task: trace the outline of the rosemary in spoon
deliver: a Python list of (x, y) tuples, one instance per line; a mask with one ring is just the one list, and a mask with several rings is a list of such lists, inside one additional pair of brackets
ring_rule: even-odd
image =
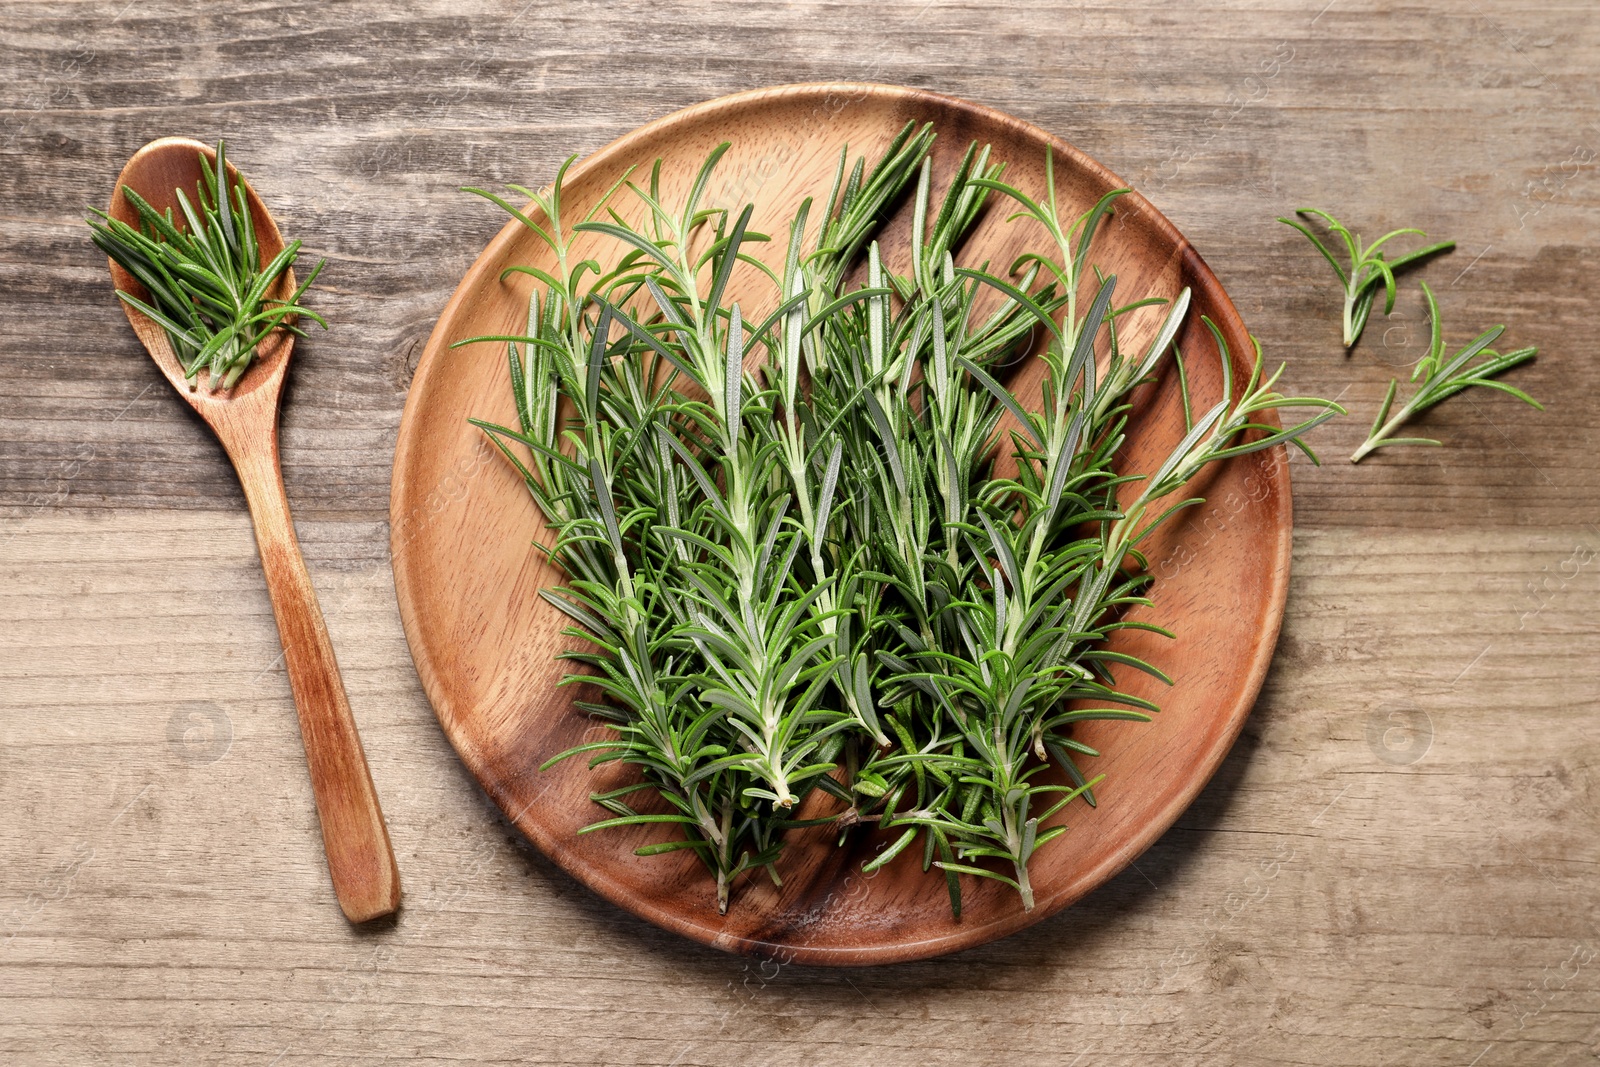
[[(1391, 379), (1366, 441), (1351, 456), (1351, 463), (1358, 463), (1375, 449), (1395, 445), (1440, 445), (1439, 441), (1430, 438), (1393, 436), (1396, 431), (1417, 414), (1468, 388), (1482, 386), (1505, 392), (1542, 411), (1542, 404), (1517, 387), (1493, 380), (1495, 376), (1533, 359), (1537, 353), (1537, 348), (1527, 347), (1501, 354), (1489, 347), (1500, 337), (1506, 327), (1498, 325), (1484, 332), (1446, 360), (1441, 321), (1436, 299), (1424, 281), (1422, 289), (1427, 302), (1430, 324), (1429, 353), (1413, 368), (1412, 381), (1422, 378), (1422, 383), (1396, 413), (1390, 414), (1397, 393), (1398, 379)], [(1481, 356), (1482, 360), (1473, 365), (1473, 360)]]
[(199, 152), (202, 181), (196, 190), (198, 203), (192, 202), (184, 189), (174, 191), (182, 218), (158, 212), (131, 188), (123, 186), (119, 192), (138, 213), (139, 227), (131, 226), (96, 208), (88, 221), (96, 245), (145, 287), (149, 302), (119, 289), (118, 297), (162, 325), (193, 389), (201, 370), (206, 370), (210, 390), (231, 388), (250, 365), (258, 344), (279, 327), (304, 337), (294, 320), (302, 314), (327, 329), (326, 320), (298, 303), (325, 265), (321, 260), (287, 301), (269, 296), (298, 257), (301, 241), (293, 241), (263, 267), (242, 175), (229, 175), (222, 141), (218, 142), (214, 163)]
[(1342, 240), (1349, 258), (1348, 267), (1341, 265), (1323, 242), (1308, 226), (1296, 219), (1280, 217), (1279, 221), (1303, 233), (1332, 266), (1344, 291), (1342, 338), (1345, 349), (1352, 347), (1363, 332), (1380, 285), (1386, 293), (1384, 314), (1392, 312), (1396, 294), (1396, 273), (1431, 256), (1454, 249), (1455, 241), (1435, 243), (1405, 254), (1393, 260), (1386, 260), (1381, 249), (1390, 240), (1403, 236), (1427, 236), (1422, 230), (1413, 228), (1398, 229), (1386, 234), (1367, 246), (1363, 246), (1359, 237), (1327, 212), (1312, 208), (1298, 209), (1297, 215), (1320, 217), (1330, 232)]

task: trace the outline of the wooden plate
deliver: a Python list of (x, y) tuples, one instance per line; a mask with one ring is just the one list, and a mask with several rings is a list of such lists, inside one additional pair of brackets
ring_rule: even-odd
[[(594, 723), (572, 708), (573, 689), (558, 689), (561, 618), (536, 593), (559, 580), (531, 541), (549, 537), (520, 481), (467, 423), (468, 416), (514, 421), (502, 345), (449, 350), (450, 342), (475, 335), (521, 331), (529, 292), (524, 275), (501, 282), (502, 268), (545, 258), (526, 230), (513, 220), (493, 239), (452, 296), (420, 361), (401, 424), (392, 485), (392, 552), (400, 611), (421, 680), (447, 736), (488, 794), (546, 855), (605, 898), (663, 927), (719, 948), (817, 964), (873, 964), (924, 958), (991, 941), (1047, 917), (1111, 878), (1170, 826), (1214, 772), (1238, 733), (1263, 680), (1275, 644), (1287, 587), (1291, 528), (1288, 470), (1282, 448), (1241, 457), (1205, 475), (1208, 504), (1184, 514), (1148, 545), (1156, 603), (1142, 614), (1178, 632), (1177, 640), (1122, 630), (1115, 646), (1150, 659), (1176, 678), (1171, 690), (1142, 677), (1118, 679), (1164, 706), (1154, 723), (1091, 723), (1082, 737), (1105, 753), (1092, 766), (1107, 775), (1096, 809), (1077, 803), (1064, 813), (1073, 828), (1033, 861), (1037, 908), (1025, 913), (1009, 887), (969, 878), (963, 918), (953, 921), (941, 877), (922, 873), (913, 849), (870, 878), (858, 866), (880, 843), (864, 837), (852, 851), (835, 849), (824, 835), (794, 838), (784, 854), (782, 891), (763, 878), (742, 881), (726, 916), (717, 915), (710, 880), (690, 853), (636, 858), (633, 847), (661, 835), (651, 829), (575, 834), (602, 812), (586, 798), (597, 782), (580, 759), (540, 772), (547, 757), (600, 733)], [(575, 219), (627, 168), (664, 158), (663, 183), (673, 203), (707, 153), (720, 141), (732, 141), (711, 188), (711, 204), (756, 204), (755, 228), (779, 233), (801, 195), (827, 189), (841, 142), (871, 159), (908, 119), (936, 123), (935, 178), (948, 180), (969, 140), (990, 143), (1012, 182), (1036, 195), (1042, 192), (1046, 146), (1054, 149), (1063, 214), (1083, 210), (1120, 182), (1100, 164), (1035, 127), (990, 109), (937, 94), (883, 85), (799, 85), (739, 94), (686, 109), (643, 127), (599, 151), (571, 170), (564, 200)], [(1239, 379), (1251, 348), (1243, 323), (1213, 274), (1173, 225), (1136, 193), (1126, 197), (1097, 240), (1091, 259), (1119, 276), (1118, 301), (1194, 289), (1193, 309), (1180, 337), (1200, 409), (1220, 397), (1220, 362), (1198, 316), (1210, 315), (1228, 339)], [(1181, 435), (1181, 414), (1171, 374), (1142, 390), (1125, 453), (1128, 469), (1149, 471)], [(961, 260), (1004, 266), (1038, 235), (991, 209), (965, 247)], [(886, 260), (902, 270), (909, 222), (900, 216), (883, 236)], [(1147, 343), (1160, 312), (1142, 312), (1124, 330), (1129, 345)], [(761, 303), (761, 288), (745, 277), (744, 306)], [(1035, 359), (1021, 370), (1022, 394), (1040, 369)], [(760, 254), (781, 256), (780, 239)]]

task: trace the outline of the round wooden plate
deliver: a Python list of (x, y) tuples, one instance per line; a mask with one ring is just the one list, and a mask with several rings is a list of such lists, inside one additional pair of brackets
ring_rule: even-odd
[[(1024, 913), (1013, 890), (992, 881), (967, 878), (964, 916), (952, 919), (942, 877), (922, 872), (918, 847), (868, 878), (858, 868), (882, 843), (863, 835), (853, 849), (836, 849), (826, 833), (795, 834), (783, 855), (781, 891), (763, 876), (743, 879), (725, 916), (717, 914), (711, 880), (690, 852), (636, 858), (634, 847), (661, 834), (651, 829), (576, 834), (603, 814), (587, 797), (601, 783), (580, 759), (540, 772), (549, 756), (602, 733), (572, 706), (574, 688), (559, 689), (562, 618), (536, 592), (560, 581), (532, 541), (549, 537), (519, 479), (466, 421), (472, 415), (510, 425), (514, 419), (503, 345), (448, 349), (463, 337), (521, 331), (529, 293), (525, 275), (499, 280), (507, 265), (544, 262), (547, 253), (513, 220), (494, 238), (462, 281), (433, 332), (411, 386), (398, 441), (392, 488), (392, 550), (400, 612), (419, 674), (445, 733), (488, 794), (544, 853), (602, 896), (654, 923), (719, 948), (817, 964), (876, 964), (930, 957), (1005, 936), (1049, 916), (1109, 879), (1158, 838), (1200, 791), (1230, 748), (1259, 690), (1276, 642), (1288, 580), (1291, 518), (1287, 463), (1281, 447), (1239, 458), (1204, 474), (1207, 504), (1183, 513), (1148, 543), (1155, 605), (1140, 614), (1176, 631), (1176, 641), (1133, 629), (1120, 631), (1114, 646), (1149, 659), (1176, 679), (1171, 689), (1128, 670), (1119, 682), (1163, 704), (1154, 723), (1090, 723), (1081, 737), (1104, 752), (1091, 769), (1106, 774), (1095, 809), (1078, 802), (1063, 812), (1072, 830), (1037, 855), (1031, 870), (1039, 904)], [(578, 220), (625, 169), (662, 159), (667, 202), (676, 203), (696, 169), (716, 143), (732, 141), (709, 193), (717, 207), (755, 203), (755, 228), (778, 235), (801, 197), (826, 194), (841, 143), (871, 159), (909, 119), (935, 123), (935, 196), (971, 140), (990, 144), (1012, 183), (1040, 196), (1047, 147), (1052, 148), (1063, 215), (1078, 213), (1121, 182), (1089, 157), (1031, 125), (969, 102), (913, 89), (859, 84), (795, 86), (744, 93), (695, 106), (640, 128), (570, 170), (563, 208)], [(1095, 242), (1091, 260), (1119, 277), (1118, 302), (1193, 288), (1193, 308), (1180, 337), (1199, 411), (1220, 397), (1220, 364), (1199, 315), (1213, 318), (1232, 348), (1236, 380), (1246, 377), (1251, 346), (1240, 316), (1205, 263), (1173, 225), (1136, 193), (1125, 197)], [(1149, 471), (1182, 434), (1182, 418), (1173, 373), (1138, 392), (1124, 469)], [(959, 258), (1004, 267), (1038, 237), (1001, 206), (986, 213)], [(1121, 327), (1124, 344), (1142, 351), (1162, 313), (1138, 311)], [(882, 235), (886, 261), (903, 271), (909, 208)], [(738, 296), (746, 308), (771, 302), (751, 269)], [(1029, 360), (1014, 379), (1020, 394), (1037, 396), (1038, 360)], [(756, 249), (764, 256), (782, 256), (782, 239)]]

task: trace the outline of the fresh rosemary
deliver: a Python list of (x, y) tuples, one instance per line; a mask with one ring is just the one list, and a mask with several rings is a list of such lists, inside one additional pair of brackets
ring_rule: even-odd
[(1302, 208), (1296, 214), (1321, 218), (1330, 232), (1343, 240), (1349, 259), (1348, 268), (1338, 262), (1325, 244), (1308, 226), (1296, 219), (1280, 217), (1279, 221), (1303, 233), (1333, 267), (1344, 290), (1342, 337), (1345, 348), (1352, 348), (1363, 332), (1380, 284), (1386, 292), (1385, 315), (1391, 313), (1396, 297), (1396, 272), (1436, 254), (1455, 248), (1454, 241), (1439, 242), (1405, 254), (1394, 260), (1386, 260), (1380, 248), (1389, 241), (1400, 236), (1427, 236), (1422, 230), (1413, 228), (1399, 229), (1386, 234), (1364, 248), (1359, 237), (1327, 212), (1312, 208)]
[[(1366, 440), (1349, 458), (1356, 464), (1377, 448), (1404, 444), (1439, 445), (1436, 439), (1393, 436), (1400, 427), (1422, 411), (1472, 386), (1485, 386), (1505, 391), (1542, 411), (1544, 406), (1522, 391), (1492, 378), (1534, 358), (1537, 350), (1531, 347), (1500, 354), (1489, 347), (1505, 331), (1503, 324), (1486, 331), (1446, 361), (1438, 306), (1432, 290), (1422, 281), (1430, 322), (1430, 352), (1413, 368), (1412, 381), (1423, 380), (1413, 395), (1391, 416), (1399, 382), (1392, 378)], [(1380, 247), (1395, 237), (1406, 235), (1426, 236), (1420, 229), (1396, 229), (1363, 248), (1360, 238), (1327, 212), (1306, 207), (1297, 213), (1319, 217), (1344, 242), (1351, 261), (1348, 270), (1336, 260), (1324, 243), (1303, 223), (1286, 217), (1278, 220), (1302, 232), (1332, 266), (1344, 288), (1344, 346), (1350, 348), (1364, 330), (1380, 281), (1386, 290), (1385, 315), (1392, 311), (1397, 291), (1395, 272), (1435, 254), (1453, 249), (1455, 242), (1441, 242), (1413, 251), (1391, 261), (1385, 259)], [(1481, 355), (1485, 358), (1474, 367), (1472, 360)]]
[[(1496, 376), (1536, 357), (1537, 348), (1528, 347), (1501, 354), (1490, 347), (1504, 331), (1504, 325), (1493, 326), (1446, 360), (1440, 313), (1432, 291), (1424, 281), (1421, 285), (1427, 302), (1430, 324), (1429, 353), (1413, 368), (1412, 381), (1422, 378), (1422, 384), (1391, 418), (1390, 412), (1396, 396), (1399, 380), (1391, 379), (1366, 441), (1351, 455), (1351, 463), (1357, 463), (1377, 448), (1405, 444), (1440, 445), (1439, 441), (1427, 438), (1393, 436), (1397, 429), (1416, 415), (1455, 394), (1474, 386), (1494, 388), (1512, 395), (1539, 410), (1543, 410), (1543, 405), (1520, 389), (1492, 379)], [(1471, 362), (1480, 355), (1484, 358), (1474, 366)]]
[[(920, 841), (924, 870), (938, 866), (959, 914), (962, 875), (1002, 880), (1033, 907), (1029, 860), (1066, 827), (1050, 820), (1075, 798), (1095, 799), (1079, 760), (1098, 754), (1071, 734), (1075, 722), (1146, 718), (1156, 705), (1117, 688), (1113, 667), (1164, 675), (1153, 665), (1105, 647), (1117, 629), (1158, 627), (1125, 617), (1150, 581), (1138, 545), (1166, 518), (1195, 499), (1165, 504), (1204, 464), (1292, 441), (1342, 409), (1327, 400), (1280, 397), (1260, 361), (1236, 397), (1227, 343), (1207, 319), (1224, 367), (1224, 396), (1196, 418), (1184, 384), (1187, 435), (1149, 476), (1115, 471), (1134, 388), (1160, 371), (1187, 313), (1189, 292), (1167, 305), (1145, 351), (1124, 352), (1118, 324), (1163, 300), (1115, 304), (1116, 277), (1101, 277), (1088, 260), (1095, 234), (1123, 190), (1109, 194), (1079, 218), (1061, 216), (1052, 174), (1042, 201), (1005, 183), (987, 148), (971, 145), (941, 201), (932, 199), (931, 128), (908, 125), (873, 166), (843, 151), (825, 199), (804, 201), (789, 224), (781, 271), (751, 256), (751, 211), (707, 208), (706, 189), (726, 145), (712, 152), (679, 205), (663, 201), (659, 161), (643, 183), (626, 174), (585, 219), (568, 228), (560, 208), (566, 166), (546, 193), (512, 188), (536, 203), (538, 219), (483, 189), (552, 252), (555, 268), (510, 267), (536, 280), (524, 334), (463, 339), (506, 343), (517, 427), (474, 420), (516, 466), (556, 536), (548, 551), (568, 582), (542, 594), (571, 618), (587, 649), (567, 655), (586, 669), (565, 679), (600, 695), (579, 705), (611, 726), (612, 736), (559, 754), (636, 767), (638, 781), (592, 796), (611, 816), (584, 829), (667, 823), (681, 834), (639, 848), (641, 855), (692, 849), (714, 875), (720, 910), (741, 874), (764, 868), (777, 883), (784, 833), (798, 825), (879, 826), (889, 842), (868, 866), (877, 868)], [(989, 200), (1003, 197), (1046, 230), (1054, 247), (1021, 258), (1005, 276), (955, 263), (955, 251)], [(888, 265), (872, 237), (904, 190), (912, 195), (911, 253), (902, 275)], [(1041, 410), (1029, 412), (1001, 381), (1001, 368), (1040, 346), (1048, 369)], [(728, 295), (737, 264), (771, 282), (775, 310), (753, 321)], [(627, 250), (612, 263), (575, 259), (575, 235), (605, 233)], [(1257, 413), (1284, 404), (1323, 409), (1286, 431), (1258, 424)], [(613, 201), (627, 198), (642, 222), (630, 223)], [(845, 283), (859, 261), (866, 284)]]
[(230, 178), (221, 140), (213, 162), (198, 152), (202, 178), (195, 205), (182, 188), (175, 191), (182, 218), (159, 212), (127, 185), (119, 191), (140, 217), (137, 229), (94, 207), (89, 221), (95, 244), (144, 286), (151, 300), (147, 302), (120, 289), (117, 296), (162, 326), (193, 389), (201, 369), (207, 371), (210, 390), (231, 389), (248, 367), (260, 342), (279, 327), (304, 337), (295, 320), (301, 314), (327, 328), (325, 319), (298, 303), (325, 265), (320, 260), (287, 302), (268, 296), (298, 257), (301, 241), (291, 241), (263, 267), (243, 179), (236, 171)]

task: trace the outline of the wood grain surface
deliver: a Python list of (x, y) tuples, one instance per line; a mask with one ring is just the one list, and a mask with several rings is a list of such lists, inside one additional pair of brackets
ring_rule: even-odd
[[(10, 3), (0, 17), (0, 509), (0, 1061), (22, 1064), (620, 1063), (647, 1064), (935, 1063), (1588, 1064), (1600, 1054), (1600, 727), (1600, 479), (1594, 269), (1600, 229), (1600, 25), (1588, 3), (1135, 2), (1120, 5), (705, 3), (192, 6)], [(560, 161), (688, 104), (745, 88), (812, 79), (880, 80), (954, 93), (1023, 117), (1075, 144), (1137, 185), (1204, 253), (1293, 390), (1342, 396), (1357, 414), (1318, 431), (1326, 468), (1295, 462), (1295, 569), (1278, 657), (1243, 736), (1197, 803), (1133, 868), (1032, 931), (942, 960), (852, 973), (744, 962), (660, 931), (600, 900), (540, 857), (483, 797), (440, 733), (406, 653), (388, 565), (388, 473), (415, 357), (452, 289), (501, 220), (459, 185), (548, 181)], [(168, 133), (222, 136), (285, 230), (331, 263), (309, 300), (336, 324), (297, 348), (282, 437), (287, 488), (406, 879), (408, 901), (392, 928), (352, 933), (332, 904), (287, 680), (242, 498), (210, 432), (170, 395), (110, 298), (82, 217), (138, 145)], [(1340, 353), (1332, 272), (1276, 216), (1308, 203), (1334, 211), (1367, 235), (1415, 224), (1461, 248), (1427, 268), (1453, 340), (1500, 322), (1542, 356), (1515, 379), (1550, 405), (1543, 415), (1492, 394), (1452, 399), (1422, 422), (1447, 445), (1345, 464), (1390, 376), (1420, 355), (1422, 312), (1414, 281), (1351, 357)]]

